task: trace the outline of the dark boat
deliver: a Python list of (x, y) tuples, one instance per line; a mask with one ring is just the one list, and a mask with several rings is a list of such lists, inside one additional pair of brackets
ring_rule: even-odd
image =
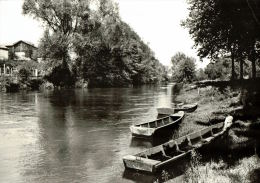
[(153, 173), (160, 169), (164, 166), (173, 162), (183, 157), (192, 151), (202, 147), (210, 143), (215, 139), (223, 134), (231, 125), (233, 120), (233, 116), (228, 116), (225, 120), (225, 122), (222, 122), (203, 129), (199, 131), (191, 133), (187, 135), (174, 140), (174, 139), (167, 142), (163, 144), (150, 148), (142, 152), (138, 153), (134, 155), (128, 155), (123, 158), (125, 168)]
[(141, 123), (141, 124), (132, 125), (130, 128), (131, 131), (133, 136), (142, 137), (150, 137), (157, 131), (161, 130), (170, 126), (173, 125), (177, 124), (181, 122), (183, 118), (185, 113), (182, 111), (177, 112), (179, 113), (172, 114), (166, 117), (160, 118), (150, 122)]
[(168, 115), (172, 114), (176, 112), (182, 111), (190, 113), (195, 111), (197, 108), (198, 104), (188, 104), (184, 105), (181, 106), (179, 104), (177, 107), (173, 108), (157, 108), (158, 115)]

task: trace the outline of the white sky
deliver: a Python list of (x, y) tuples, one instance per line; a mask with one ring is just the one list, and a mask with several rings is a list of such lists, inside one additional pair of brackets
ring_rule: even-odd
[[(194, 57), (198, 60), (196, 56), (196, 50), (192, 49), (193, 43), (188, 33), (188, 30), (181, 27), (180, 24), (181, 20), (185, 19), (188, 14), (186, 0), (116, 0), (119, 4), (120, 14), (123, 20), (129, 24), (151, 48), (155, 52), (155, 56), (165, 65), (170, 65), (170, 59), (176, 52), (180, 51), (190, 56)], [(23, 0), (0, 0), (0, 44), (10, 44), (20, 40), (24, 40), (32, 42), (37, 45), (40, 38), (42, 36), (43, 30), (40, 23), (32, 19), (31, 17), (22, 15), (22, 6)], [(197, 62), (198, 67), (204, 67), (206, 63)]]

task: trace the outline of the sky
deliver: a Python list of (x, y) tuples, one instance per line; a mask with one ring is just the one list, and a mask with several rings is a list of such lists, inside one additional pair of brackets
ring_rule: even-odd
[[(189, 56), (195, 57), (197, 61), (196, 63), (198, 68), (205, 67), (208, 61), (201, 62), (196, 55), (196, 50), (191, 48), (194, 43), (189, 34), (187, 29), (184, 29), (180, 24), (188, 15), (186, 0), (115, 0), (119, 5), (120, 17), (133, 28), (137, 32), (144, 42), (148, 44), (155, 53), (156, 58), (165, 65), (170, 65), (171, 57), (178, 51), (182, 52)], [(22, 8), (23, 0), (0, 0), (0, 45), (11, 44), (19, 40), (29, 41), (37, 45), (43, 33), (43, 29), (42, 24), (31, 17), (22, 15)]]

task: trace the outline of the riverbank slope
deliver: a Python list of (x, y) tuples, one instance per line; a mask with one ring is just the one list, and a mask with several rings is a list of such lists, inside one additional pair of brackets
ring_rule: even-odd
[[(199, 160), (200, 155), (193, 155), (190, 165), (182, 176), (176, 178), (169, 181), (170, 182), (178, 182), (182, 179), (182, 182), (225, 182), (223, 183), (235, 182), (241, 178), (243, 178), (243, 182), (255, 182), (253, 181), (259, 177), (260, 164), (259, 157), (260, 156), (244, 152), (249, 152), (248, 148), (258, 148), (256, 139), (259, 138), (260, 130), (260, 118), (256, 111), (260, 111), (258, 105), (259, 98), (258, 91), (252, 91), (245, 89), (233, 89), (229, 87), (221, 88), (210, 86), (199, 88), (189, 85), (184, 85), (176, 99), (176, 101), (181, 101), (185, 103), (198, 103), (198, 109), (193, 113), (186, 114), (186, 120), (181, 125), (181, 129), (178, 134), (180, 136), (199, 130), (209, 125), (223, 121), (227, 115), (232, 115), (234, 119), (233, 127), (229, 131), (225, 140), (227, 151), (230, 154), (225, 154), (226, 158), (224, 162), (221, 158), (217, 160), (212, 160), (204, 162)], [(239, 152), (242, 156), (233, 157), (231, 156), (236, 156), (234, 152)], [(255, 152), (255, 154), (259, 151), (259, 147)], [(232, 166), (230, 163), (232, 158)]]

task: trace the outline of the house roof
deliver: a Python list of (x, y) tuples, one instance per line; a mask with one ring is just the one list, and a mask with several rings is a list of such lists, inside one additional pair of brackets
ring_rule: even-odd
[(1, 45), (0, 45), (0, 49), (7, 50), (9, 49), (5, 46)]
[(6, 46), (9, 47), (11, 47), (21, 42), (22, 42), (35, 48), (37, 48), (33, 43), (26, 41), (20, 40), (11, 45)]

